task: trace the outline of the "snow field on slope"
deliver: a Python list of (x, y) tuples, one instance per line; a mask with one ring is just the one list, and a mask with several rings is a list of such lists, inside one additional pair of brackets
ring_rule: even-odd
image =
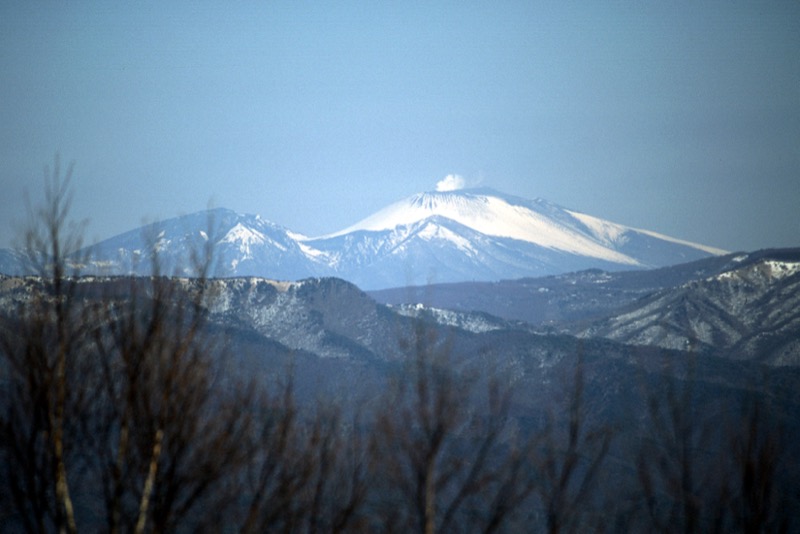
[(571, 228), (524, 206), (513, 205), (500, 198), (484, 195), (442, 194), (421, 194), (395, 203), (354, 225), (327, 237), (333, 237), (360, 230), (375, 231), (389, 230), (402, 225), (409, 225), (433, 216), (445, 217), (485, 235), (515, 239), (528, 242), (548, 248), (624, 264), (639, 265), (635, 259), (611, 249), (575, 228)]
[(583, 213), (566, 210), (565, 211), (589, 228), (596, 238), (605, 243), (612, 244), (618, 244), (620, 240), (625, 238), (624, 233), (631, 231), (669, 242), (694, 248), (715, 255), (722, 255), (728, 252), (724, 250), (678, 239), (651, 231), (629, 227), (594, 217)]

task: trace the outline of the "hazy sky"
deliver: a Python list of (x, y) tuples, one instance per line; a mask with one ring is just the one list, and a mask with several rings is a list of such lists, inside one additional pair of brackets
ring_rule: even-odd
[(358, 2), (199, 2), (15, 2), (0, 2), (0, 176), (1, 247), (10, 245), (16, 222), (25, 221), (23, 190), (40, 195), (43, 169), (58, 151), (65, 162), (76, 161), (74, 216), (89, 219), (88, 240), (102, 239), (152, 220), (205, 209), (209, 204), (255, 214), (310, 236), (336, 231), (405, 196), (432, 188), (449, 173), (463, 176), (467, 185), (487, 186), (530, 199), (539, 197), (613, 221), (727, 249), (800, 246), (800, 2)]

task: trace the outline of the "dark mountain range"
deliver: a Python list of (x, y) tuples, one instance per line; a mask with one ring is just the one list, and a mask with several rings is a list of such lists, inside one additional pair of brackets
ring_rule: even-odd
[(753, 254), (734, 253), (656, 269), (608, 272), (598, 269), (592, 269), (544, 277), (512, 279), (495, 282), (470, 282), (403, 287), (370, 291), (370, 295), (380, 302), (397, 305), (421, 303), (436, 307), (462, 311), (481, 311), (507, 319), (524, 321), (534, 325), (552, 325), (595, 317), (601, 317), (650, 293), (719, 274), (742, 265), (742, 257), (758, 259), (768, 252), (758, 252)]
[(604, 337), (632, 344), (721, 353), (729, 358), (756, 359), (776, 365), (800, 364), (800, 322), (797, 311), (800, 294), (800, 249), (783, 249), (725, 255), (665, 268), (642, 271), (610, 272), (592, 270), (555, 276), (488, 283), (447, 284), (395, 289), (370, 292), (376, 300), (397, 306), (421, 303), (431, 307), (461, 311), (480, 311), (513, 321), (524, 321), (541, 331), (566, 332), (583, 337)]
[[(705, 455), (730, 448), (727, 424), (736, 429), (745, 408), (756, 401), (769, 421), (767, 428), (781, 428), (782, 458), (795, 458), (800, 437), (800, 367), (765, 365), (759, 361), (741, 361), (714, 350), (679, 350), (646, 345), (649, 341), (593, 337), (587, 326), (576, 335), (537, 332), (533, 325), (477, 312), (467, 313), (421, 306), (380, 304), (353, 284), (335, 278), (312, 278), (296, 282), (282, 282), (252, 277), (208, 280), (205, 316), (211, 341), (205, 350), (231, 355), (234, 372), (268, 385), (290, 374), (299, 404), (313, 406), (318, 402), (342, 406), (347, 414), (368, 414), (394, 377), (404, 377), (417, 350), (448, 353), (453, 369), (462, 369), (473, 382), (465, 381), (462, 387), (497, 376), (515, 392), (508, 414), (510, 433), (523, 438), (553, 426), (564, 429), (572, 416), (567, 401), (578, 390), (584, 431), (613, 431), (614, 439), (599, 475), (603, 481), (614, 481), (614, 488), (636, 488), (637, 454), (650, 429), (640, 423), (651, 418), (654, 403), (691, 412), (697, 434), (712, 436), (701, 445)], [(618, 285), (640, 292), (664, 280), (682, 280), (693, 272), (710, 285), (704, 290), (717, 292), (721, 283), (732, 296), (739, 286), (759, 288), (758, 293), (767, 295), (777, 279), (796, 284), (793, 252), (782, 251), (780, 260), (745, 255), (712, 260), (718, 264), (682, 266), (653, 278), (637, 272), (623, 273), (640, 276)], [(96, 304), (124, 300), (132, 293), (147, 299), (151, 277), (84, 277), (77, 280), (76, 298), (90, 309)], [(0, 277), (0, 310), (6, 311), (2, 323), (8, 325), (17, 306), (43, 290), (39, 278)], [(630, 517), (630, 507), (640, 507), (635, 490), (619, 490), (612, 495), (601, 489), (597, 498), (609, 499), (606, 513)], [(595, 284), (611, 275), (594, 270), (561, 278), (565, 285)], [(762, 313), (753, 328), (763, 328), (784, 292), (797, 293), (793, 285), (760, 304)], [(800, 476), (796, 464), (781, 464), (779, 487), (790, 487)], [(168, 277), (162, 282), (176, 285), (176, 291), (194, 292), (201, 281)], [(642, 305), (669, 296), (663, 288), (635, 302)], [(792, 517), (800, 504), (788, 493), (786, 513)], [(691, 280), (678, 286), (688, 289), (706, 284)], [(777, 315), (793, 321), (796, 316), (781, 310)], [(728, 300), (745, 305), (738, 297)]]
[(736, 257), (743, 263), (710, 277), (693, 280), (679, 286), (661, 290), (638, 300), (606, 317), (580, 325), (571, 326), (568, 330), (582, 337), (604, 337), (634, 344), (693, 350), (707, 350), (724, 351), (728, 357), (759, 360), (772, 365), (800, 365), (800, 251), (784, 252), (762, 256), (755, 261), (748, 256)]

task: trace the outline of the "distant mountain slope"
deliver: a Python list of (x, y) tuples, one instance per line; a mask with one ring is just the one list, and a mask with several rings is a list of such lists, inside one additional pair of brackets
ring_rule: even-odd
[(19, 275), (30, 274), (34, 271), (34, 267), (25, 254), (20, 251), (9, 249), (0, 249), (0, 273), (14, 276)]
[(746, 255), (740, 256), (741, 265), (710, 277), (691, 281), (679, 286), (658, 291), (603, 319), (569, 328), (571, 332), (582, 337), (604, 337), (631, 344), (647, 345), (686, 350), (723, 350), (728, 357), (759, 360), (772, 365), (800, 365), (800, 250), (791, 254), (786, 253), (752, 259)]
[(215, 320), (246, 325), (263, 336), (277, 341), (294, 350), (301, 350), (327, 358), (390, 358), (398, 353), (397, 338), (400, 332), (393, 314), (370, 298), (355, 286), (342, 280), (333, 278), (314, 278), (296, 282), (278, 282), (257, 278), (238, 278), (212, 281), (213, 294), (217, 297), (210, 311)]
[(161, 272), (167, 274), (194, 275), (196, 262), (203, 262), (206, 249), (213, 253), (210, 276), (219, 277), (244, 276), (260, 276), (277, 279), (296, 280), (317, 274), (316, 266), (289, 231), (256, 215), (243, 215), (220, 208), (187, 215), (154, 223), (109, 239), (90, 247), (85, 252), (90, 259), (83, 271), (98, 274), (146, 274), (152, 272), (155, 259)]
[[(294, 281), (312, 276), (336, 276), (352, 282), (364, 289), (373, 289), (444, 282), (486, 281), (564, 273), (593, 267), (610, 271), (653, 268), (712, 256), (723, 251), (620, 225), (572, 211), (540, 199), (532, 201), (486, 189), (453, 191), (421, 193), (391, 205), (347, 229), (320, 237), (305, 237), (255, 215), (242, 215), (226, 209), (210, 210), (154, 223), (106, 240), (81, 251), (73, 260), (83, 273), (98, 274), (152, 273), (156, 257), (160, 273), (195, 275), (195, 261), (208, 246), (214, 253), (210, 277), (256, 276)], [(0, 264), (0, 273), (20, 274), (10, 260)]]
[(429, 307), (466, 312), (484, 312), (511, 321), (525, 321), (541, 332), (565, 332), (585, 338), (603, 337), (625, 343), (716, 354), (723, 357), (762, 361), (771, 365), (800, 365), (800, 249), (778, 249), (726, 255), (654, 270), (611, 272), (592, 270), (547, 277), (503, 281), (495, 283), (462, 283), (403, 288), (369, 292), (377, 301), (402, 308), (419, 302)]
[(600, 258), (587, 257), (545, 247), (530, 242), (503, 237), (488, 236), (453, 220), (436, 215), (416, 222), (381, 231), (356, 230), (342, 235), (311, 240), (306, 242), (332, 260), (333, 274), (347, 279), (366, 289), (404, 285), (424, 285), (440, 281), (491, 280), (529, 276), (533, 273), (547, 273), (571, 271), (593, 267), (609, 269), (632, 268), (630, 264), (620, 264)]
[(393, 305), (420, 303), (436, 307), (466, 312), (481, 311), (509, 320), (521, 320), (537, 326), (555, 325), (594, 318), (604, 317), (620, 308), (654, 292), (718, 274), (741, 266), (742, 257), (753, 258), (762, 257), (763, 253), (734, 253), (656, 269), (619, 271), (611, 272), (598, 269), (591, 269), (549, 276), (512, 279), (495, 282), (468, 282), (392, 288), (370, 291), (370, 295), (380, 302)]

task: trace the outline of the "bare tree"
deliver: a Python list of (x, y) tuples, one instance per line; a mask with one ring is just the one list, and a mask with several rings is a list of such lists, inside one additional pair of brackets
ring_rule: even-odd
[[(98, 280), (78, 277), (80, 230), (68, 224), (71, 167), (62, 179), (58, 158), (53, 172), (46, 171), (44, 207), (31, 212), (31, 228), (26, 237), (29, 255), (39, 270), (38, 276), (23, 279), (13, 312), (4, 316), (0, 328), (1, 367), (0, 460), (7, 486), (0, 491), (0, 505), (10, 524), (29, 532), (76, 531), (83, 520), (93, 530), (104, 521), (109, 531), (162, 531), (208, 525), (219, 518), (233, 498), (238, 468), (245, 464), (239, 444), (250, 431), (250, 416), (236, 407), (243, 399), (239, 389), (218, 378), (223, 367), (205, 335), (207, 261), (197, 263), (198, 278), (190, 280), (159, 276), (155, 264), (153, 277)], [(204, 513), (195, 513), (201, 505), (210, 505)]]
[[(701, 519), (702, 499), (700, 492), (705, 481), (700, 479), (699, 456), (702, 447), (707, 444), (709, 427), (702, 425), (693, 414), (696, 398), (694, 383), (694, 360), (686, 362), (686, 369), (676, 369), (677, 362), (668, 362), (662, 382), (655, 391), (648, 392), (646, 397), (648, 416), (646, 428), (648, 432), (644, 438), (637, 462), (639, 482), (651, 528), (659, 532), (683, 532), (688, 533), (706, 531), (710, 526)], [(675, 376), (676, 372), (685, 373), (682, 380)]]
[(323, 407), (319, 403), (316, 414), (303, 413), (294, 400), (294, 384), (290, 372), (289, 378), (277, 387), (274, 395), (262, 391), (252, 407), (255, 419), (255, 431), (251, 433), (251, 441), (246, 445), (250, 461), (243, 473), (245, 480), (242, 490), (246, 500), (239, 516), (243, 518), (239, 528), (243, 532), (342, 532), (352, 529), (358, 529), (360, 512), (367, 494), (364, 453), (357, 425), (343, 425), (341, 414), (336, 406)]
[(774, 417), (764, 405), (764, 384), (750, 385), (734, 397), (728, 392), (724, 410), (716, 410), (710, 400), (702, 397), (694, 359), (690, 358), (682, 372), (675, 362), (669, 363), (661, 384), (648, 396), (649, 432), (639, 454), (639, 481), (648, 514), (648, 527), (663, 532), (789, 532), (790, 505), (785, 498), (792, 490), (782, 480), (781, 469), (791, 465), (783, 454), (783, 439)]
[(89, 436), (104, 494), (106, 520), (110, 531), (130, 530), (141, 532), (150, 524), (157, 531), (170, 530), (188, 517), (211, 491), (215, 492), (217, 509), (222, 508), (224, 493), (213, 486), (246, 461), (239, 444), (250, 430), (251, 417), (237, 408), (250, 392), (246, 389), (226, 389), (219, 382), (219, 365), (210, 356), (222, 357), (205, 334), (203, 299), (205, 280), (179, 280), (160, 277), (119, 280), (123, 292), (120, 297), (104, 296), (95, 332), (101, 401), (94, 419), (95, 426)]
[(23, 283), (27, 291), (22, 294), (12, 315), (6, 317), (0, 338), (3, 354), (2, 370), (3, 412), (0, 416), (2, 458), (8, 495), (15, 510), (15, 518), (28, 531), (55, 530), (73, 532), (77, 530), (69, 466), (76, 452), (71, 443), (76, 421), (86, 407), (88, 392), (74, 390), (69, 386), (86, 367), (82, 351), (87, 341), (76, 294), (76, 286), (68, 256), (80, 247), (80, 230), (67, 224), (70, 201), (71, 164), (63, 175), (57, 156), (53, 169), (45, 168), (45, 205), (37, 210), (28, 203), (31, 226), (24, 238), (28, 255), (39, 276), (25, 279)]
[(547, 413), (544, 428), (535, 436), (531, 454), (533, 469), (536, 475), (535, 492), (539, 498), (544, 517), (545, 529), (551, 534), (563, 532), (579, 532), (591, 527), (596, 528), (601, 525), (587, 525), (584, 520), (594, 504), (592, 499), (598, 474), (607, 455), (614, 430), (608, 425), (593, 425), (589, 423), (585, 395), (585, 361), (582, 347), (577, 355), (571, 380), (565, 387), (567, 394), (565, 406), (556, 406), (557, 412), (567, 414), (566, 421), (562, 423), (552, 412)]
[(511, 391), (496, 381), (486, 380), (486, 396), (482, 407), (475, 389), (480, 381), (466, 372), (458, 372), (448, 344), (438, 342), (433, 332), (418, 321), (410, 348), (410, 364), (405, 373), (395, 379), (376, 416), (375, 432), (372, 444), (374, 472), (377, 480), (375, 512), (384, 519), (377, 527), (389, 531), (416, 531), (428, 534), (462, 530), (492, 532), (506, 525), (511, 515), (527, 497), (531, 489), (523, 472), (522, 456), (507, 431)]
[[(703, 396), (704, 383), (697, 378), (697, 363), (693, 355), (684, 362), (668, 361), (658, 384), (652, 386), (647, 396), (648, 420), (638, 460), (639, 489), (647, 515), (647, 529), (662, 532), (787, 532), (790, 514), (784, 505), (780, 467), (787, 460), (783, 455), (782, 436), (773, 416), (763, 405), (763, 385), (750, 385), (734, 397), (731, 392), (716, 393), (715, 401)], [(724, 398), (725, 408), (717, 411), (713, 405)]]
[(726, 525), (732, 531), (748, 533), (790, 532), (789, 516), (786, 506), (792, 506), (782, 498), (789, 492), (781, 491), (782, 487), (779, 470), (785, 461), (782, 433), (762, 403), (756, 399), (748, 399), (742, 409), (740, 421), (731, 432), (732, 468), (729, 480), (719, 501), (721, 506), (728, 503), (730, 520)]

